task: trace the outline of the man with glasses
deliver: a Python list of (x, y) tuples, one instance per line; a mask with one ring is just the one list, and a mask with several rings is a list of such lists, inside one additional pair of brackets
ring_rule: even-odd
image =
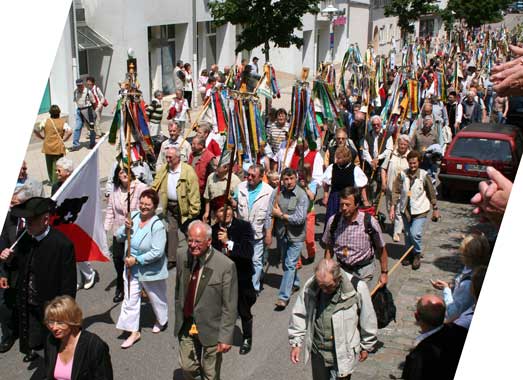
[(54, 298), (61, 295), (68, 295), (74, 298), (76, 294), (76, 270), (74, 248), (72, 242), (59, 231), (50, 226), (50, 214), (55, 202), (49, 198), (33, 197), (26, 201), (11, 208), (11, 216), (25, 220), (27, 230), (14, 249), (4, 248), (0, 255), (0, 261), (4, 261), (9, 268), (18, 269), (16, 305), (18, 310), (19, 324), (20, 351), (25, 354), (23, 361), (28, 362), (35, 360), (44, 346), (48, 332), (43, 323), (45, 305)]
[(305, 348), (304, 363), (311, 359), (313, 380), (320, 380), (349, 379), (357, 364), (367, 359), (368, 352), (372, 350), (377, 341), (377, 321), (367, 285), (356, 277), (341, 270), (339, 265), (334, 259), (323, 259), (319, 263), (312, 278), (307, 281), (293, 308), (288, 331), (291, 348), (291, 363), (296, 364), (300, 361), (301, 348)]
[(348, 136), (347, 130), (344, 128), (338, 128), (336, 131), (335, 139), (329, 146), (329, 147), (325, 153), (324, 160), (324, 168), (328, 167), (327, 166), (335, 163), (335, 153), (338, 147), (342, 146), (346, 146), (350, 149), (352, 156), (354, 165), (359, 165), (359, 158), (358, 151), (353, 141)]
[(191, 222), (188, 228), (188, 252), (179, 251), (178, 260), (175, 295), (175, 334), (178, 338), (179, 344), (179, 359), (185, 378), (220, 379), (220, 374), (222, 355), (231, 349), (233, 342), (235, 324), (237, 315), (238, 293), (238, 283), (235, 265), (228, 257), (212, 247), (212, 228), (207, 224), (198, 220)]

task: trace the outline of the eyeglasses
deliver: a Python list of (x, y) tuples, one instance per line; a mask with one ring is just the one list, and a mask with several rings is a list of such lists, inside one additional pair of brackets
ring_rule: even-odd
[(204, 242), (205, 244), (205, 240), (198, 240), (192, 239), (188, 239), (188, 244), (199, 245), (203, 244)]
[(65, 322), (59, 321), (49, 320), (45, 322), (47, 326), (52, 327), (50, 326), (56, 325), (57, 327), (64, 328), (68, 326), (69, 325)]

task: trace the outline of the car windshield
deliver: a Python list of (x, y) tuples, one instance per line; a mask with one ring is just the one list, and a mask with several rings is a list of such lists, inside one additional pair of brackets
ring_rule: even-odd
[(502, 140), (461, 137), (456, 141), (452, 150), (449, 155), (454, 158), (469, 158), (476, 159), (481, 161), (485, 160), (500, 161), (512, 161), (512, 154), (509, 142)]

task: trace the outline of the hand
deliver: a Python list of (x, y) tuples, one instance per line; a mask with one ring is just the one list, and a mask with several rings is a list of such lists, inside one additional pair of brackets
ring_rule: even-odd
[(202, 221), (205, 222), (207, 222), (209, 219), (209, 213), (205, 212), (202, 217)]
[(394, 206), (392, 206), (390, 207), (389, 218), (391, 222), (394, 221), (395, 217), (395, 210)]
[(372, 160), (371, 165), (373, 170), (376, 170), (378, 165), (379, 160), (377, 159), (379, 158), (376, 158)]
[(497, 94), (499, 96), (519, 96), (523, 95), (523, 48), (510, 45), (510, 50), (518, 57), (513, 60), (494, 67), (491, 72), (492, 74), (490, 79), (494, 84), (493, 89)]
[(275, 205), (273, 208), (273, 216), (277, 218), (282, 218), (280, 217), (284, 214), (283, 213), (278, 205)]
[(229, 239), (228, 238), (227, 229), (223, 227), (220, 227), (220, 231), (218, 233), (218, 239), (222, 244), (226, 244)]
[(126, 267), (130, 268), (138, 263), (135, 257), (131, 256), (129, 257), (125, 257), (124, 261), (126, 266)]
[(360, 362), (361, 362), (365, 361), (368, 357), (368, 351), (362, 350), (360, 353), (359, 363)]
[(441, 280), (434, 281), (430, 280), (431, 283), (433, 287), (439, 290), (443, 290), (445, 288), (450, 288), (449, 283), (446, 282)]
[(132, 224), (133, 226), (132, 220), (129, 220), (126, 216), (124, 224), (126, 228), (131, 230), (132, 228)]
[(381, 273), (379, 279), (380, 288), (385, 286), (388, 282), (388, 274), (386, 273)]
[(292, 363), (294, 364), (298, 364), (300, 361), (300, 347), (292, 347), (291, 349), (290, 358)]
[(4, 261), (8, 260), (13, 253), (14, 251), (9, 248), (5, 248), (0, 254), (0, 261)]
[(491, 180), (479, 182), (479, 192), (471, 199), (471, 203), (477, 206), (473, 211), (474, 214), (478, 214), (488, 219), (490, 222), (499, 227), (501, 223), (508, 201), (512, 187), (512, 182), (507, 179), (497, 170), (491, 167), (487, 167), (487, 174)]
[(325, 192), (322, 200), (322, 203), (324, 207), (327, 207), (328, 203), (329, 193), (327, 192)]
[(436, 222), (437, 221), (440, 219), (440, 214), (439, 210), (433, 210), (433, 213), (432, 220)]
[(264, 240), (266, 246), (269, 247), (272, 245), (272, 231), (271, 233), (267, 233)]
[(386, 184), (383, 183), (381, 187), (381, 191), (382, 193), (386, 193), (387, 189)]
[(9, 288), (8, 279), (5, 277), (0, 277), (0, 289), (5, 289)]
[(224, 353), (228, 352), (231, 348), (231, 345), (223, 343), (218, 343), (217, 348), (217, 352), (220, 353)]

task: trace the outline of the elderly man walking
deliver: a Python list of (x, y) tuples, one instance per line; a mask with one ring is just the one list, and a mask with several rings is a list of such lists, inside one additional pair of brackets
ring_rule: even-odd
[(236, 269), (234, 262), (211, 246), (212, 240), (212, 230), (210, 226), (200, 221), (194, 221), (188, 227), (188, 252), (179, 252), (177, 270), (175, 294), (175, 334), (178, 338), (180, 363), (186, 379), (192, 379), (219, 380), (222, 359), (222, 355), (230, 350), (233, 342), (234, 330), (237, 315), (238, 293), (238, 285)]
[(160, 199), (160, 204), (168, 224), (167, 233), (168, 240), (167, 247), (168, 269), (174, 268), (176, 261), (176, 254), (178, 246), (178, 229), (185, 233), (187, 224), (198, 216), (200, 211), (200, 196), (199, 192), (198, 179), (194, 170), (191, 166), (181, 161), (181, 156), (179, 150), (173, 147), (168, 147), (165, 153), (166, 164), (161, 167), (156, 176), (151, 186), (154, 190), (158, 191)]
[(332, 259), (322, 259), (317, 266), (314, 276), (307, 281), (293, 308), (288, 331), (291, 348), (291, 362), (297, 364), (300, 360), (301, 349), (305, 347), (305, 362), (311, 359), (313, 380), (326, 380), (349, 379), (358, 362), (366, 360), (377, 341), (377, 322), (371, 299), (367, 285), (356, 277), (341, 270), (340, 266)]

